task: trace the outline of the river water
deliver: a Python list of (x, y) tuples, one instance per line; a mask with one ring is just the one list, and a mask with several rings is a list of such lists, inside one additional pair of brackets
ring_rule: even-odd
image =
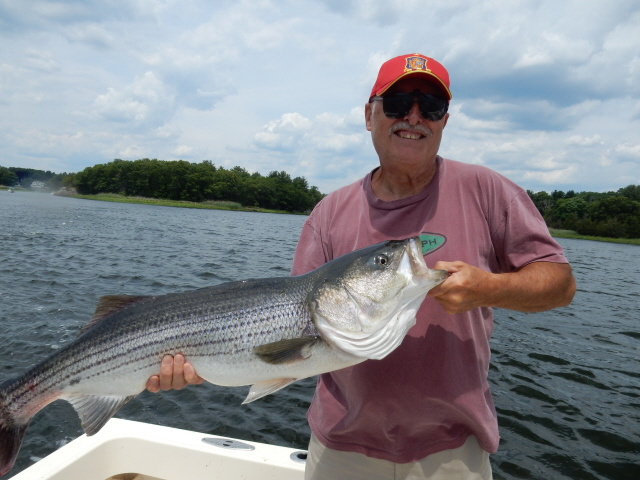
[[(228, 281), (256, 277), (287, 276), (304, 216), (174, 208), (90, 201), (19, 192), (12, 194), (0, 191), (0, 383), (18, 374), (74, 338), (79, 328), (91, 317), (99, 296), (110, 294), (157, 294), (182, 291)], [(501, 450), (491, 457), (495, 479), (640, 479), (640, 288), (638, 280), (640, 247), (560, 238), (578, 281), (578, 291), (572, 306), (538, 314), (525, 314), (497, 309), (492, 346), (491, 384), (500, 421)], [(313, 392), (314, 379), (307, 379), (249, 405), (240, 405), (248, 389), (206, 385), (158, 394), (142, 393), (117, 413), (118, 417), (304, 449), (310, 434), (304, 417)], [(83, 433), (76, 415), (66, 402), (59, 401), (45, 408), (31, 422), (16, 465), (6, 479)]]

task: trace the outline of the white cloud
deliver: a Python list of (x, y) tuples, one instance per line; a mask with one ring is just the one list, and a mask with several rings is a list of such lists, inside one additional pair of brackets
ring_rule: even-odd
[(623, 158), (633, 160), (640, 161), (640, 144), (635, 144), (624, 144), (620, 145), (615, 148), (615, 152), (621, 155)]
[(587, 39), (573, 39), (562, 33), (555, 33), (543, 31), (538, 40), (534, 45), (529, 46), (515, 64), (515, 68), (524, 67), (538, 67), (546, 65), (551, 65), (561, 62), (570, 62), (572, 63), (581, 62), (589, 58), (594, 48)]
[(158, 78), (151, 72), (146, 72), (142, 76), (136, 77), (132, 83), (121, 89), (110, 87), (105, 94), (98, 95), (94, 102), (96, 113), (109, 120), (120, 122), (131, 122), (130, 125), (137, 126), (141, 124), (162, 125), (173, 110), (174, 96)]
[(290, 150), (295, 146), (300, 145), (307, 131), (311, 128), (312, 124), (310, 120), (297, 113), (285, 113), (277, 120), (270, 121), (267, 125), (264, 126), (262, 131), (255, 134), (254, 139), (258, 146), (270, 149), (279, 149)]
[(565, 144), (569, 146), (581, 146), (588, 147), (598, 145), (603, 145), (602, 137), (597, 134), (590, 136), (585, 136), (577, 134), (569, 137), (565, 140)]

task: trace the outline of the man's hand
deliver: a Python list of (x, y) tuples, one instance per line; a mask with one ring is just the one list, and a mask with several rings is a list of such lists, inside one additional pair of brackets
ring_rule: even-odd
[(155, 375), (149, 378), (145, 388), (151, 392), (155, 393), (161, 390), (165, 391), (173, 389), (179, 390), (190, 384), (202, 384), (205, 380), (197, 375), (194, 368), (190, 363), (186, 362), (184, 356), (177, 353), (174, 357), (167, 355), (163, 358), (159, 375)]
[(466, 263), (460, 261), (450, 262), (439, 261), (432, 268), (449, 271), (450, 275), (444, 282), (429, 291), (428, 296), (435, 298), (449, 315), (464, 312), (480, 306), (486, 306), (488, 300), (487, 295), (487, 290), (491, 288), (489, 286), (493, 280), (493, 274), (485, 271)]
[(533, 262), (512, 273), (494, 274), (460, 261), (448, 262), (439, 261), (432, 268), (449, 271), (450, 275), (443, 283), (430, 290), (428, 295), (438, 301), (445, 311), (450, 314), (460, 313), (478, 307), (496, 307), (526, 312), (536, 312), (567, 305), (571, 302), (576, 288), (569, 264), (546, 262)]

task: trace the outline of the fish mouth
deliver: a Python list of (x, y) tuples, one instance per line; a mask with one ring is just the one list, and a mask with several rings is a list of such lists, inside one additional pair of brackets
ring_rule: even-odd
[(435, 286), (444, 281), (448, 277), (449, 273), (445, 270), (437, 270), (428, 268), (422, 253), (422, 242), (419, 236), (410, 238), (407, 248), (407, 253), (412, 272), (418, 278), (425, 282), (431, 283)]

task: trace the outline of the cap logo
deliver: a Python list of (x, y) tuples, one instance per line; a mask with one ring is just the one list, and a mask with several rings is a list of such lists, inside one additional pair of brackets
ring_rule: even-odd
[(411, 57), (407, 57), (406, 59), (405, 72), (413, 71), (418, 70), (429, 71), (426, 66), (427, 59), (417, 56), (413, 56)]

